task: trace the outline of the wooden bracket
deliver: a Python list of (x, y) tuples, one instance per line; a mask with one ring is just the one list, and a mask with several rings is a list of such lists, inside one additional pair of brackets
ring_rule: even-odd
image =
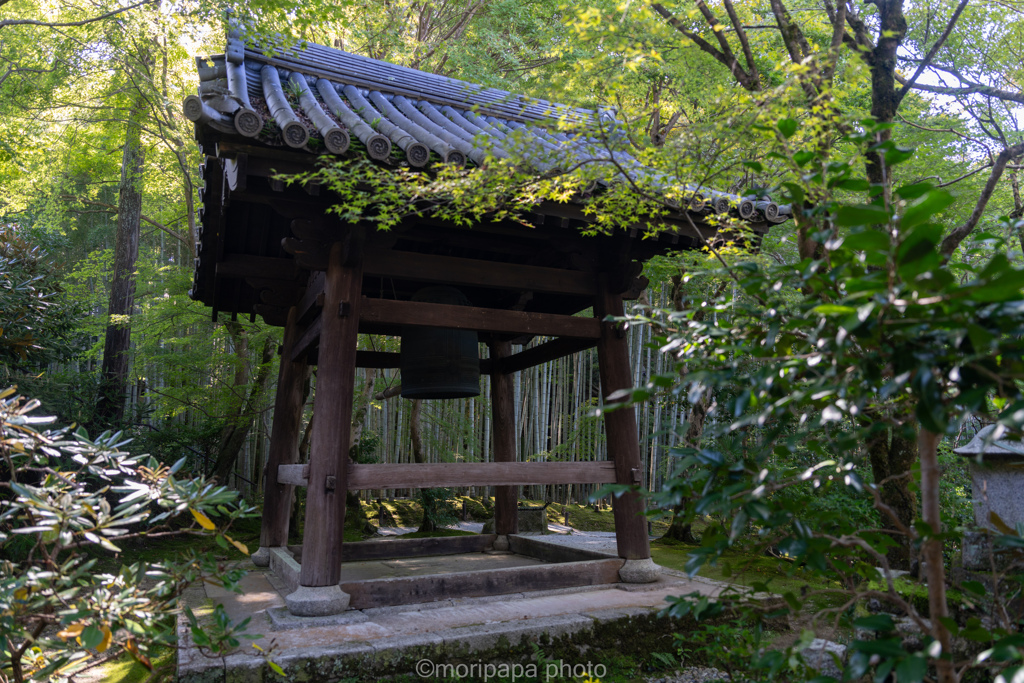
[(325, 486), (326, 490), (330, 491), (334, 491), (336, 488), (336, 475), (327, 475), (325, 481)]
[(350, 302), (344, 301), (339, 303), (338, 312), (338, 317), (343, 318), (348, 317), (351, 313), (351, 306)]
[(330, 246), (320, 242), (309, 240), (303, 240), (287, 237), (281, 240), (281, 246), (284, 251), (292, 255), (300, 266), (305, 269), (324, 272), (327, 268), (327, 256), (330, 250)]
[(642, 474), (640, 468), (632, 468), (631, 471), (632, 484), (642, 484)]

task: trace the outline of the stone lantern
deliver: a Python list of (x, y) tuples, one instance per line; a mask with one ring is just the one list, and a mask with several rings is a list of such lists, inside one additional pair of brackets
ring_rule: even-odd
[[(1024, 442), (1003, 441), (990, 441), (996, 425), (989, 425), (980, 430), (966, 446), (953, 450), (956, 454), (969, 458), (969, 467), (972, 479), (972, 497), (975, 522), (978, 528), (999, 531), (992, 522), (990, 513), (995, 512), (1004, 523), (1012, 528), (1019, 524), (1024, 524)], [(968, 568), (983, 568), (987, 563), (987, 553), (984, 533), (970, 533), (965, 536), (963, 546), (963, 565)]]
[(995, 511), (1005, 523), (1012, 527), (1019, 523), (1024, 523), (1024, 442), (994, 441), (986, 444), (996, 426), (990, 425), (980, 430), (967, 445), (955, 450), (956, 454), (970, 458), (970, 470), (972, 477), (972, 497), (974, 502), (975, 522), (980, 527), (995, 528), (990, 521), (990, 511)]

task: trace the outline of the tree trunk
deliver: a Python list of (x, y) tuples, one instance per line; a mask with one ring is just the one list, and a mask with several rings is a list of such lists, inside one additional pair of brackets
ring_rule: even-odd
[[(903, 0), (885, 0), (877, 3), (880, 25), (876, 44), (867, 57), (871, 75), (871, 115), (876, 123), (893, 123), (900, 102), (895, 75), (897, 52), (907, 32), (907, 24), (903, 12)], [(882, 155), (876, 151), (867, 152), (866, 173), (871, 184), (883, 188), (887, 202), (890, 198), (892, 182), (891, 173), (884, 165)], [(887, 129), (877, 133), (876, 144), (891, 140), (891, 131)]]
[[(421, 420), (422, 400), (415, 399), (411, 402), (410, 425), (410, 436), (412, 444), (412, 453), (415, 462), (421, 464), (426, 462), (422, 441)], [(438, 528), (430, 514), (432, 501), (422, 488), (419, 494), (423, 511), (423, 517), (418, 532), (436, 532)]]
[[(270, 376), (271, 363), (276, 345), (273, 339), (268, 337), (264, 342), (259, 365), (257, 369), (247, 396), (244, 401), (238, 398), (222, 431), (220, 445), (214, 467), (213, 475), (222, 483), (226, 483), (254, 422)], [(234, 329), (232, 336), (236, 341), (236, 351), (240, 356), (240, 374), (236, 374), (235, 387), (240, 388), (246, 384), (245, 359), (247, 352), (247, 344), (245, 336), (238, 323), (227, 323), (229, 330)]]
[[(350, 458), (356, 462), (360, 462), (360, 443), (366, 415), (373, 390), (374, 369), (366, 367), (364, 385), (360, 396), (353, 411), (350, 444)], [(362, 533), (369, 535), (377, 535), (377, 528), (373, 526), (361, 505), (359, 493), (350, 489), (346, 494), (346, 504), (348, 508), (348, 515), (353, 515)]]
[[(917, 510), (917, 500), (910, 488), (910, 471), (918, 455), (915, 441), (894, 433), (890, 439), (888, 433), (882, 432), (868, 444), (868, 448), (874, 480), (880, 487), (880, 495), (882, 502), (892, 510), (901, 523), (908, 529), (912, 528)], [(911, 562), (911, 539), (897, 532), (897, 526), (887, 515), (881, 514), (882, 528), (893, 532), (892, 537), (897, 544), (888, 551), (887, 557), (891, 567), (909, 571)]]
[[(690, 410), (687, 420), (688, 424), (686, 434), (684, 438), (684, 447), (698, 448), (701, 441), (710, 402), (710, 398), (706, 392)], [(690, 544), (694, 544), (698, 542), (692, 531), (692, 524), (682, 522), (683, 518), (679, 514), (682, 509), (677, 507), (671, 525), (663, 537)]]
[[(710, 405), (710, 397), (706, 391), (690, 409), (687, 419), (687, 430), (683, 440), (683, 446), (689, 448), (699, 448), (702, 438), (707, 415)], [(692, 525), (684, 522), (680, 514), (682, 507), (675, 507), (672, 523), (663, 537), (690, 544), (694, 544), (698, 542), (692, 531)], [(684, 308), (682, 302), (682, 289), (683, 273), (672, 277), (672, 290), (671, 294), (674, 310), (682, 312)], [(695, 314), (696, 319), (703, 320), (703, 309)]]
[[(297, 541), (301, 543), (303, 535), (299, 533), (300, 525), (304, 520), (305, 487), (296, 487), (294, 492), (289, 523), (289, 537), (294, 536)], [(304, 430), (303, 435), (299, 443), (298, 464), (305, 464), (309, 463), (309, 454), (313, 421), (315, 415), (311, 415)], [(309, 379), (307, 379), (304, 392), (304, 405), (312, 388)], [(312, 378), (312, 372), (307, 377)]]
[(922, 546), (922, 555), (924, 560), (929, 600), (929, 614), (933, 638), (942, 646), (942, 658), (936, 658), (935, 663), (939, 683), (956, 683), (957, 678), (952, 656), (952, 641), (950, 631), (943, 622), (949, 615), (945, 589), (945, 575), (943, 559), (943, 540), (933, 537), (942, 533), (939, 487), (940, 472), (938, 464), (937, 449), (942, 437), (923, 428), (919, 437), (919, 449), (921, 465), (922, 516), (924, 523), (930, 527), (932, 536), (926, 539)]
[(125, 397), (130, 358), (131, 316), (133, 312), (135, 287), (134, 275), (139, 245), (142, 209), (143, 167), (145, 151), (141, 141), (142, 104), (139, 100), (133, 109), (128, 122), (123, 150), (122, 169), (119, 190), (114, 269), (108, 309), (109, 320), (106, 330), (101, 375), (101, 388), (93, 423), (100, 429), (117, 426), (124, 422)]

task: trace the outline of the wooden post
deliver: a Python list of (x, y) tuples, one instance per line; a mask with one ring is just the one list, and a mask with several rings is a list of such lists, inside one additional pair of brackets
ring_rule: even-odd
[[(641, 466), (639, 436), (635, 413), (631, 407), (604, 413), (609, 458), (614, 461), (617, 483), (629, 485), (638, 484)], [(632, 386), (632, 375), (629, 361), (627, 341), (624, 332), (615, 322), (601, 322), (601, 337), (597, 344), (602, 396), (606, 405), (611, 403), (607, 397), (614, 391)], [(613, 499), (613, 506), (618, 554), (625, 560), (650, 559), (649, 539), (646, 530), (643, 499), (638, 493), (627, 493)], [(607, 278), (602, 276), (594, 308), (595, 317), (602, 321), (606, 316), (623, 316), (622, 296), (609, 292)]]
[[(303, 387), (306, 377), (307, 362), (304, 356), (298, 361), (291, 361), (291, 351), (301, 332), (298, 328), (297, 309), (293, 306), (289, 311), (284, 334), (268, 459), (265, 476), (265, 492), (260, 541), (260, 549), (252, 560), (260, 566), (267, 566), (261, 562), (264, 549), (287, 545), (292, 496), (294, 486), (278, 483), (278, 466), (297, 463), (303, 410), (304, 406)], [(269, 565), (269, 552), (264, 560)]]
[(325, 286), (314, 410), (316, 416), (311, 437), (310, 466), (300, 580), (300, 585), (311, 587), (339, 585), (346, 501), (349, 450), (362, 270), (359, 256), (340, 242), (331, 246)]
[[(491, 375), (493, 453), (495, 462), (516, 462), (515, 414), (514, 409), (514, 389), (511, 376), (500, 372), (496, 372)], [(495, 532), (498, 536), (518, 533), (518, 486), (495, 486)], [(511, 355), (511, 343), (502, 341), (490, 341), (489, 346), (492, 363), (500, 366), (500, 360)]]

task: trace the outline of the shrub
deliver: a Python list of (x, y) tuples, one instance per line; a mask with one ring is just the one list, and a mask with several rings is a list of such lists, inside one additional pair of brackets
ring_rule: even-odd
[[(124, 650), (149, 669), (153, 648), (175, 644), (173, 613), (185, 588), (198, 578), (233, 590), (244, 572), (218, 565), (212, 555), (190, 552), (177, 560), (124, 564), (115, 572), (100, 571), (100, 557), (121, 552), (118, 545), (129, 539), (148, 539), (175, 534), (211, 534), (225, 547), (231, 543), (245, 553), (247, 548), (227, 535), (232, 522), (253, 512), (235, 502), (238, 494), (200, 479), (177, 479), (182, 460), (169, 467), (150, 457), (125, 453), (120, 434), (106, 432), (91, 440), (83, 430), (45, 429), (55, 418), (30, 415), (39, 403), (16, 396), (12, 388), (0, 393), (0, 597), (0, 666), (15, 681), (61, 679), (86, 662)], [(216, 652), (235, 645), (241, 628), (221, 619), (211, 626), (193, 625), (197, 640)], [(220, 529), (210, 518), (220, 519)]]

